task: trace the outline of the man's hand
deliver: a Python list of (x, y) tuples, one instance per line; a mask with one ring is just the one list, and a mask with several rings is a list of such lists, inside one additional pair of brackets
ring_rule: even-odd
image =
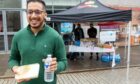
[(18, 73), (18, 69), (19, 67), (18, 66), (14, 66), (12, 69), (12, 72), (13, 70), (14, 74), (17, 74)]
[(52, 71), (56, 71), (57, 69), (57, 63), (56, 58), (52, 58), (51, 64), (50, 67), (51, 72)]
[[(21, 73), (19, 68), (21, 67), (17, 66), (14, 66), (12, 69), (12, 70), (14, 73), (15, 74), (20, 74)], [(25, 81), (29, 81), (31, 79), (16, 79), (17, 83), (19, 83)]]
[(16, 79), (17, 83), (26, 82), (24, 81), (29, 81), (31, 79)]

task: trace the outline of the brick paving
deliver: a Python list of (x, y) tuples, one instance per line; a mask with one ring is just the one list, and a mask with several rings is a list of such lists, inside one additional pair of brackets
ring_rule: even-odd
[[(126, 72), (128, 71), (124, 68), (120, 68), (122, 67), (126, 67), (126, 60), (127, 60), (125, 55), (124, 52), (125, 49), (122, 47), (121, 47), (116, 51), (121, 54), (121, 62), (114, 67), (120, 69), (112, 69), (109, 63), (104, 63), (100, 61), (96, 61), (95, 55), (92, 60), (89, 60), (90, 53), (85, 53), (84, 60), (78, 60), (74, 61), (68, 60), (69, 64), (69, 65), (68, 69), (67, 69), (65, 74), (62, 74), (58, 75), (58, 84), (140, 84), (140, 67), (137, 66), (140, 66), (139, 52), (140, 48), (139, 46), (135, 46), (137, 47), (132, 47), (131, 52), (130, 65), (132, 66), (136, 66), (138, 67), (134, 67), (130, 68), (130, 70), (128, 78)], [(13, 76), (13, 75), (10, 70), (11, 69), (7, 69), (8, 67), (7, 68), (8, 55), (4, 55), (0, 54), (0, 72), (1, 70), (0, 75), (1, 76), (5, 76), (9, 77)], [(0, 78), (0, 84), (15, 84), (15, 80), (13, 78), (9, 78), (1, 79), (1, 77)], [(109, 70), (104, 70), (107, 69)], [(75, 73), (70, 73), (73, 72)], [(101, 69), (102, 67), (102, 71)]]
[[(57, 84), (140, 84), (140, 67), (132, 67), (128, 70), (126, 68), (116, 69), (103, 70), (97, 71), (86, 71), (82, 72), (70, 73), (63, 73), (58, 75), (58, 79), (57, 82), (58, 80)], [(16, 84), (15, 80), (12, 78), (8, 78), (10, 79), (0, 79), (0, 84)], [(127, 74), (127, 70), (128, 72), (129, 70), (129, 74)]]
[(126, 68), (118, 69), (105, 70), (97, 71), (91, 71), (85, 72), (73, 73), (63, 74), (59, 75), (58, 80), (59, 81), (61, 80), (61, 83), (60, 82), (57, 84), (136, 84), (140, 84), (140, 67), (134, 67), (129, 69), (129, 74), (127, 74), (127, 70)]

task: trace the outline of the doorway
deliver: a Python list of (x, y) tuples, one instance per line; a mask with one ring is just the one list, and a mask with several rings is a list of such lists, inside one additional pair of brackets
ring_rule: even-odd
[(12, 39), (15, 33), (20, 30), (23, 26), (22, 27), (23, 23), (22, 16), (22, 12), (26, 12), (22, 9), (0, 9), (0, 54), (1, 52), (5, 53), (9, 52), (11, 47)]

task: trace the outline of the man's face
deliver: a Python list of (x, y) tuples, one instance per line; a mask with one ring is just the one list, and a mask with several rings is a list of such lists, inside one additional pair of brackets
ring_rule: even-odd
[(93, 24), (90, 24), (90, 27), (93, 27)]
[(41, 27), (44, 22), (44, 20), (47, 15), (45, 12), (45, 11), (42, 4), (37, 2), (30, 2), (27, 6), (27, 19), (31, 27), (36, 29)]

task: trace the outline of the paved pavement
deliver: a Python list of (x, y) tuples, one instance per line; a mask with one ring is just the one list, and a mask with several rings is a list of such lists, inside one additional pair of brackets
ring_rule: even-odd
[(63, 74), (59, 75), (58, 81), (60, 81), (62, 82), (57, 84), (140, 84), (140, 67), (134, 67), (129, 69), (124, 68), (120, 69), (111, 69), (107, 70), (95, 71), (89, 71), (85, 72), (73, 73)]
[[(65, 74), (60, 74), (58, 78), (59, 83), (57, 84), (119, 84), (140, 84), (140, 62), (139, 55), (140, 46), (134, 46), (136, 47), (132, 47), (131, 51), (130, 64), (132, 66), (136, 66), (138, 67), (134, 67), (130, 68), (128, 76), (127, 77), (127, 72), (126, 68), (121, 68), (119, 67), (126, 67), (127, 64), (126, 59), (127, 61), (127, 57), (124, 52), (125, 51), (124, 47), (121, 47), (117, 49), (117, 53), (120, 53), (121, 57), (121, 62), (115, 66), (115, 68), (115, 69), (114, 69), (111, 68), (110, 63), (104, 63), (99, 60), (100, 61), (96, 61), (96, 56), (94, 56), (92, 60), (89, 60), (90, 53), (85, 53), (84, 60), (79, 59), (75, 61), (68, 60), (69, 64), (69, 65), (68, 69), (67, 69)], [(7, 66), (8, 59), (8, 55), (4, 55), (0, 54), (0, 76), (13, 76), (13, 75), (10, 70)], [(4, 84), (5, 83), (0, 83), (0, 84)], [(75, 72), (74, 73), (70, 73), (71, 72)], [(118, 68), (120, 69), (117, 69), (116, 68)], [(95, 53), (94, 55), (96, 55)], [(66, 72), (70, 72), (68, 73)], [(6, 78), (5, 80), (7, 80)]]
[[(127, 68), (115, 69), (104, 70), (94, 71), (91, 70), (91, 71), (78, 72), (74, 73), (67, 73), (59, 74), (58, 77), (57, 84), (140, 84), (140, 67), (132, 67), (128, 69)], [(10, 79), (0, 79), (0, 84), (15, 84), (15, 80), (12, 78), (8, 78)]]

